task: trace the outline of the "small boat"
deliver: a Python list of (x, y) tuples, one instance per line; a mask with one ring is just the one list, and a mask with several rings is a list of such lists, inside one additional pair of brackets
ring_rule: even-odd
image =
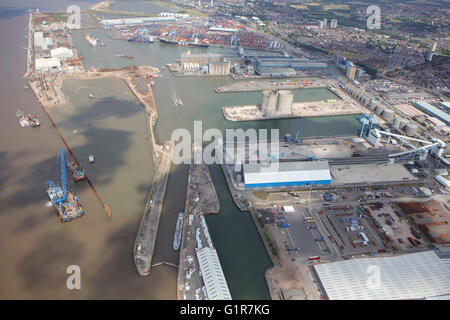
[(95, 158), (93, 154), (90, 154), (88, 157), (88, 162), (91, 164), (95, 163)]
[(183, 103), (181, 99), (180, 98), (176, 98), (175, 101), (175, 105), (178, 106), (183, 106)]
[(183, 102), (182, 101), (177, 95), (175, 91), (175, 88), (173, 92), (173, 97), (175, 106), (183, 106)]
[(93, 99), (94, 97), (94, 95), (93, 94), (89, 94), (89, 98)]
[(180, 248), (181, 240), (183, 226), (184, 214), (185, 213), (181, 212), (178, 215), (178, 217), (176, 225), (176, 229), (174, 235), (173, 246), (173, 250), (177, 251)]
[(38, 127), (40, 126), (40, 122), (38, 118), (33, 114), (28, 114), (28, 121), (32, 127)]
[(76, 161), (74, 160), (70, 161), (68, 159), (66, 163), (74, 181), (75, 182), (81, 181), (86, 179), (86, 175), (84, 171)]

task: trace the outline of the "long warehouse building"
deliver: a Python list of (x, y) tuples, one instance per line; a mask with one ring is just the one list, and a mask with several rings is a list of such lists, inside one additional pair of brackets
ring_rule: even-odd
[(389, 300), (412, 299), (436, 299), (436, 298), (450, 295), (450, 252), (443, 253), (432, 251), (420, 252), (388, 257), (362, 258), (315, 265), (312, 270), (323, 297), (332, 300)]
[(331, 175), (328, 161), (321, 160), (319, 161), (289, 162), (273, 162), (269, 164), (257, 163), (244, 164), (244, 176), (245, 188), (260, 188), (277, 187), (298, 186), (322, 184), (331, 184)]
[(195, 252), (198, 260), (202, 278), (206, 289), (208, 300), (232, 300), (231, 296), (216, 250), (210, 247), (205, 247)]

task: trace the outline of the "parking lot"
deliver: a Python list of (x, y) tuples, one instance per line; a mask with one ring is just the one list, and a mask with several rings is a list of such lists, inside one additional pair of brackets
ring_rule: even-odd
[[(285, 212), (281, 207), (280, 209), (274, 208), (259, 210), (262, 218), (265, 223), (277, 223), (280, 225), (279, 229), (285, 240), (285, 247), (279, 249), (287, 250), (292, 259), (301, 258), (306, 258), (314, 256), (317, 256), (325, 258), (331, 254), (325, 242), (322, 240), (323, 236), (319, 231), (315, 222), (311, 222), (315, 219), (305, 219), (311, 217), (306, 208), (302, 206), (294, 206), (294, 212)], [(308, 223), (305, 221), (307, 220), (311, 221)]]

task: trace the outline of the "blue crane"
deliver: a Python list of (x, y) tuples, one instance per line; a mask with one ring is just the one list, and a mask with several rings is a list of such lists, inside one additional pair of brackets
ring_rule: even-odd
[(300, 132), (301, 128), (297, 128), (299, 129), (297, 130), (295, 138), (293, 142), (296, 143), (301, 143), (300, 138)]
[[(66, 166), (64, 158), (64, 147), (61, 147), (60, 153), (61, 155), (60, 165), (61, 175), (60, 177), (61, 181), (61, 194), (57, 195), (59, 196), (52, 200), (54, 204), (60, 204), (66, 200), (67, 196), (66, 172), (65, 170), (67, 168), (64, 166)], [(54, 182), (50, 180), (46, 182), (48, 183), (47, 184), (56, 189), (58, 189), (58, 187), (53, 183)]]

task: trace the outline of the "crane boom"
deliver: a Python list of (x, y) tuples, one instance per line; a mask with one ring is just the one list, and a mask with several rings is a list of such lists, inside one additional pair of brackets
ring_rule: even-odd
[(66, 166), (64, 158), (64, 147), (61, 147), (60, 154), (61, 152), (61, 180), (62, 192), (63, 194), (61, 200), (62, 201), (66, 200), (66, 193), (67, 189), (66, 180), (66, 172), (65, 170)]

